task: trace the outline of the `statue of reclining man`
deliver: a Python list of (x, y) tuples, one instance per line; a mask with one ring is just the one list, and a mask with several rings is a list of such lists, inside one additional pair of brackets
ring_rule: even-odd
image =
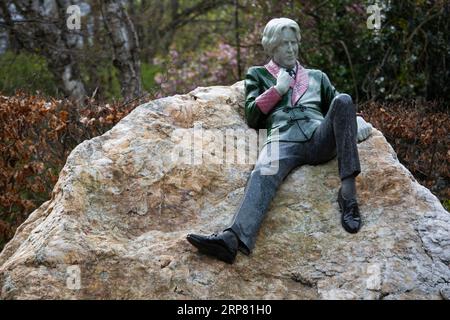
[[(270, 20), (263, 31), (262, 44), (264, 49), (271, 57), (270, 62), (264, 66), (256, 66), (249, 68), (245, 80), (245, 114), (248, 125), (254, 129), (264, 128), (268, 130), (267, 140), (258, 157), (257, 161), (248, 181), (242, 201), (234, 216), (230, 225), (221, 233), (208, 236), (189, 234), (186, 239), (201, 252), (229, 263), (234, 262), (238, 249), (248, 256), (254, 247), (257, 234), (271, 201), (284, 178), (295, 168), (304, 164), (316, 165), (329, 161), (337, 155), (341, 186), (338, 192), (338, 203), (342, 213), (341, 222), (344, 229), (350, 233), (358, 233), (362, 222), (356, 198), (355, 177), (361, 172), (357, 144), (357, 140), (362, 141), (370, 135), (372, 126), (356, 114), (356, 109), (349, 94), (338, 93), (324, 72), (314, 69), (306, 69), (297, 61), (299, 43), (301, 39), (299, 25), (294, 21), (284, 17)], [(270, 165), (277, 161), (278, 166), (276, 171), (270, 173)], [(272, 145), (277, 145), (278, 149), (274, 151)]]

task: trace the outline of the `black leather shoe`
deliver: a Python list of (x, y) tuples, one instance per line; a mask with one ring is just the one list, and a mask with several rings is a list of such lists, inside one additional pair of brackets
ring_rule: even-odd
[(346, 199), (342, 197), (341, 189), (339, 189), (338, 196), (338, 203), (342, 214), (341, 218), (341, 222), (343, 227), (347, 232), (352, 233), (357, 233), (361, 226), (361, 218), (358, 206), (356, 199)]
[(219, 234), (213, 234), (209, 236), (205, 236), (193, 234), (188, 234), (187, 239), (191, 244), (198, 248), (200, 252), (217, 258), (218, 259), (231, 264), (234, 262), (237, 253), (238, 245), (238, 240), (236, 236), (232, 231), (226, 231)]

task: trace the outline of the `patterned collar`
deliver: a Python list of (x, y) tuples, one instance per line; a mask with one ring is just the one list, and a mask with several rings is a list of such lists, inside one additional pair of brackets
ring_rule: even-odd
[[(292, 80), (291, 85), (293, 89), (292, 98), (292, 105), (294, 105), (306, 91), (308, 88), (309, 79), (308, 74), (305, 68), (297, 61), (296, 64), (296, 68), (297, 70), (295, 79)], [(264, 66), (276, 80), (280, 71), (281, 67), (271, 59), (269, 63)]]

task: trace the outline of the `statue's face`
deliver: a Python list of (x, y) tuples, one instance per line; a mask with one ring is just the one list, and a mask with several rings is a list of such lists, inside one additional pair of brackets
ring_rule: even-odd
[(298, 50), (299, 44), (296, 37), (295, 32), (290, 28), (286, 28), (282, 30), (282, 38), (281, 42), (275, 49), (273, 55), (273, 60), (279, 65), (285, 68), (291, 68), (295, 66), (298, 55)]

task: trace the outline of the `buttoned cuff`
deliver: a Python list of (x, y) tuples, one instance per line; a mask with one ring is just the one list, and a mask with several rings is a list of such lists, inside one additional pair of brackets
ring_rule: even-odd
[(272, 87), (259, 96), (255, 99), (256, 104), (263, 113), (265, 114), (269, 113), (272, 109), (281, 99), (282, 98), (273, 85)]

